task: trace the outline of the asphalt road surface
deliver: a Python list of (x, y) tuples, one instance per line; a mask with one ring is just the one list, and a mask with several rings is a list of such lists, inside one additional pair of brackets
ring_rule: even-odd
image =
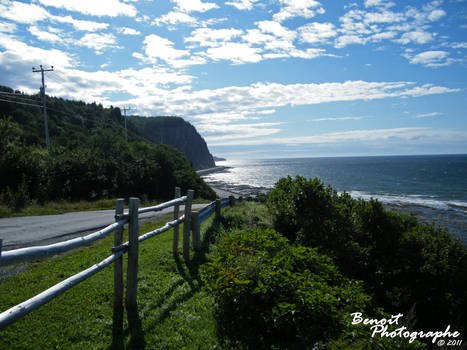
[[(62, 241), (89, 234), (107, 226), (115, 222), (114, 218), (115, 210), (102, 210), (96, 211), (75, 212), (55, 215), (35, 216), (4, 218), (0, 219), (0, 239), (3, 239), (3, 246), (2, 250), (9, 250), (32, 246), (42, 245), (46, 245)], [(140, 215), (140, 223), (145, 222), (155, 217), (161, 217), (173, 213), (173, 206), (158, 212), (153, 212), (145, 213)], [(193, 204), (193, 209), (200, 209), (207, 204)], [(180, 213), (183, 214), (184, 206), (180, 206)]]

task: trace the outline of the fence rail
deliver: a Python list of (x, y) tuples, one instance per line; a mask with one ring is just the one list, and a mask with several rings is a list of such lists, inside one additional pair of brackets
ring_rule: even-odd
[[(0, 329), (16, 321), (25, 315), (38, 308), (113, 263), (114, 263), (114, 303), (113, 334), (114, 338), (123, 331), (123, 271), (122, 258), (124, 254), (128, 252), (126, 307), (129, 314), (136, 309), (137, 274), (138, 266), (138, 247), (139, 243), (174, 228), (173, 245), (173, 253), (178, 254), (179, 231), (178, 226), (184, 222), (183, 239), (183, 255), (186, 261), (190, 259), (190, 231), (192, 231), (192, 243), (195, 250), (200, 249), (200, 224), (215, 214), (220, 214), (222, 208), (234, 204), (235, 200), (231, 197), (214, 201), (199, 211), (191, 212), (191, 206), (194, 194), (194, 190), (189, 190), (186, 196), (180, 197), (180, 188), (175, 188), (175, 199), (158, 205), (144, 208), (138, 208), (139, 198), (130, 198), (129, 212), (124, 212), (123, 205), (123, 199), (118, 199), (116, 203), (115, 218), (116, 222), (100, 230), (89, 235), (49, 245), (24, 248), (1, 252), (2, 242), (0, 238), (0, 266), (10, 265), (29, 260), (46, 257), (88, 245), (93, 242), (108, 236), (111, 232), (115, 232), (114, 246), (110, 249), (114, 253), (102, 261), (74, 275), (31, 298), (5, 311), (0, 314)], [(139, 214), (158, 211), (174, 206), (174, 220), (157, 229), (139, 236)], [(129, 241), (122, 243), (122, 234), (124, 224), (128, 224), (129, 234)], [(185, 203), (185, 214), (179, 217), (179, 205)], [(133, 328), (133, 319), (128, 317), (130, 332)]]

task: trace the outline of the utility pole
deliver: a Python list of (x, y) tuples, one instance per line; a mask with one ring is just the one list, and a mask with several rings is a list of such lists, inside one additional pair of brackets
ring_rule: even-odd
[(127, 124), (126, 115), (126, 111), (128, 111), (132, 110), (132, 108), (128, 108), (124, 107), (123, 109), (124, 113), (124, 118), (125, 134), (125, 138), (126, 142), (128, 142), (127, 131)]
[(50, 144), (49, 140), (48, 123), (47, 117), (46, 102), (45, 86), (44, 81), (44, 72), (51, 71), (53, 71), (53, 65), (52, 67), (48, 69), (44, 69), (42, 65), (40, 65), (40, 69), (36, 69), (34, 66), (32, 69), (33, 72), (41, 72), (42, 78), (42, 84), (41, 91), (43, 106), (44, 119), (45, 131), (47, 150), (50, 151)]

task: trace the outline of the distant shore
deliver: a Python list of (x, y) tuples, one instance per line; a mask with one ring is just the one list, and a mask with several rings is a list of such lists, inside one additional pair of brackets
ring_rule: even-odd
[(230, 168), (231, 167), (223, 166), (216, 166), (216, 167), (204, 169), (198, 170), (196, 171), (198, 175), (203, 176), (213, 173), (223, 171)]
[(227, 198), (230, 196), (234, 196), (232, 197), (238, 198), (240, 195), (236, 193), (225, 190), (215, 186), (209, 185), (211, 188), (212, 189), (215, 191), (218, 198)]

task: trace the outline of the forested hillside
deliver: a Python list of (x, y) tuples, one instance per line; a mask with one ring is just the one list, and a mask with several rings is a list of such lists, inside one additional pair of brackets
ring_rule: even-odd
[(215, 166), (214, 158), (209, 151), (206, 143), (193, 126), (181, 118), (173, 117), (163, 117), (151, 118), (131, 117), (129, 120), (145, 138), (156, 144), (166, 144), (174, 146), (178, 150), (183, 153), (196, 169), (202, 169), (211, 168)]
[(47, 97), (48, 120), (51, 149), (47, 152), (44, 133), (44, 122), (39, 95), (25, 95), (5, 87), (0, 87), (0, 171), (2, 179), (0, 186), (0, 203), (9, 207), (19, 208), (30, 203), (41, 203), (53, 200), (87, 200), (133, 196), (145, 196), (151, 199), (165, 199), (173, 197), (174, 186), (181, 186), (183, 191), (192, 187), (198, 197), (212, 198), (216, 195), (195, 172), (189, 161), (177, 150), (167, 145), (155, 145), (141, 136), (132, 124), (128, 122), (128, 142), (125, 141), (124, 121), (119, 108), (104, 108), (94, 103), (89, 104), (79, 101), (69, 101), (59, 98)]

